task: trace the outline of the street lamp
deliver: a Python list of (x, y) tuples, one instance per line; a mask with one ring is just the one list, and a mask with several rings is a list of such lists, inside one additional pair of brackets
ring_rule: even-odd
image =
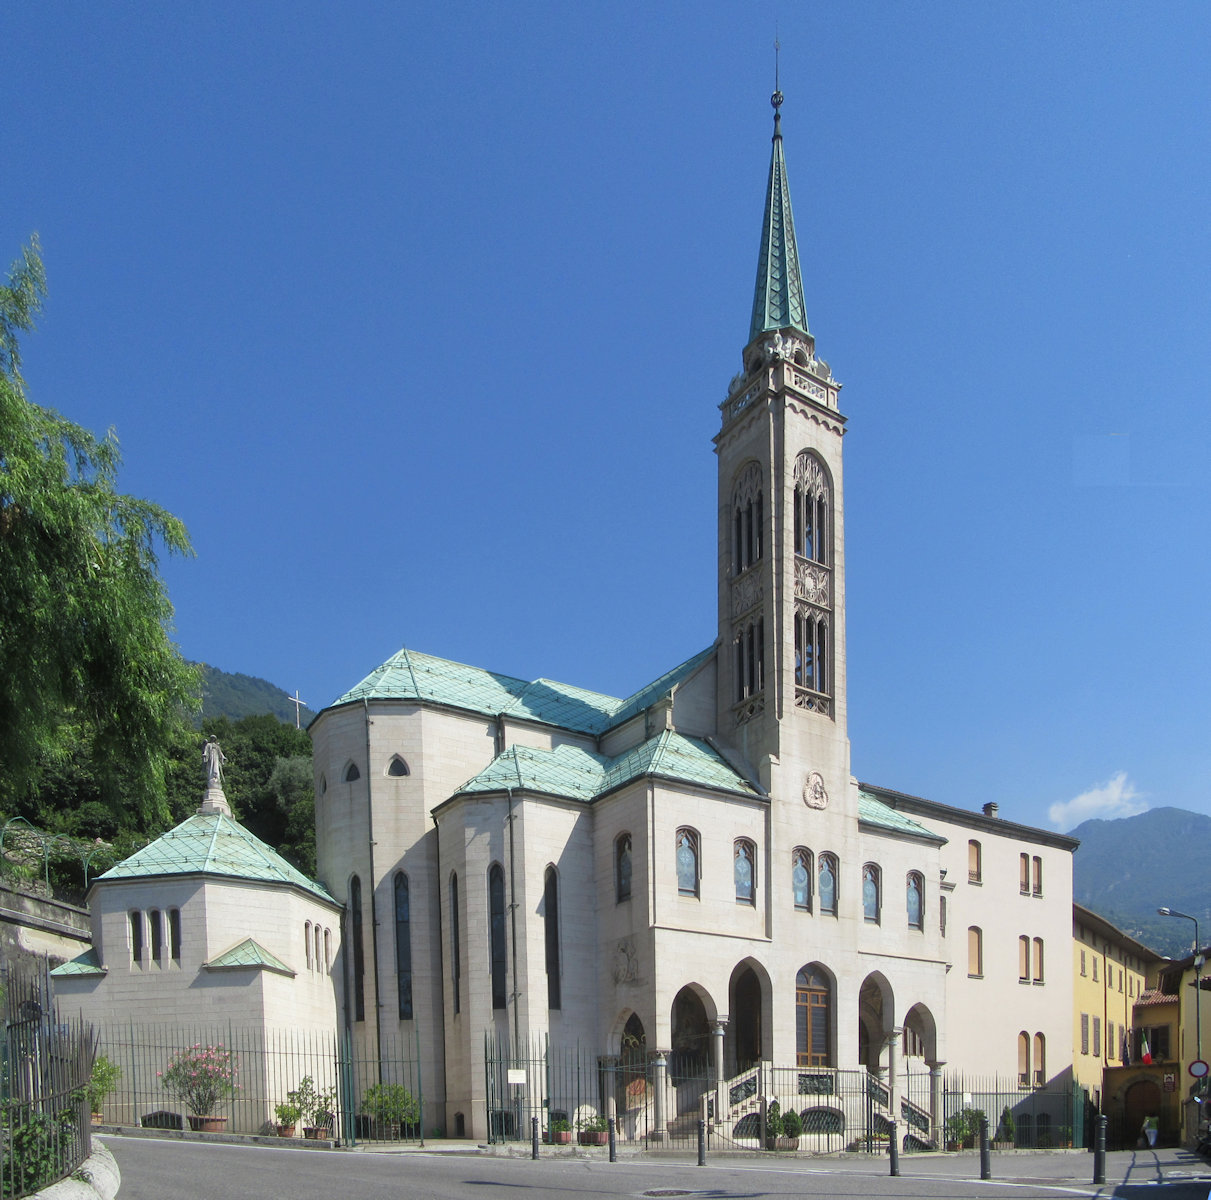
[(1203, 964), (1197, 917), (1166, 907), (1160, 907), (1157, 911), (1159, 915), (1170, 917), (1177, 917), (1191, 920), (1194, 924), (1195, 935), (1194, 956), (1194, 965), (1196, 976), (1196, 1057), (1202, 1061), (1201, 1044), (1201, 1013), (1200, 1008), (1201, 986), (1201, 968)]

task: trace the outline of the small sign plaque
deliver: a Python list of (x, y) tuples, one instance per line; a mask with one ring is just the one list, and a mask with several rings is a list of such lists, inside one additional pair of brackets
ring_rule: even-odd
[(512, 1085), (524, 1086), (526, 1082), (526, 1072), (524, 1068), (507, 1068), (507, 1084)]
[(1177, 1089), (1176, 1072), (1165, 1072), (1163, 1076), (1163, 1091), (1167, 1093), (1174, 1093)]

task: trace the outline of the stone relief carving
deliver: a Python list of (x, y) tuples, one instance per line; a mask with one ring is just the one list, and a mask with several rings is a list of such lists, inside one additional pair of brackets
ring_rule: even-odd
[(822, 776), (819, 772), (813, 771), (808, 773), (805, 779), (803, 790), (803, 800), (808, 807), (821, 810), (827, 807), (829, 799)]
[(737, 726), (743, 724), (764, 712), (764, 693), (746, 699), (734, 708)]
[(809, 560), (797, 559), (795, 563), (795, 586), (796, 596), (812, 604), (826, 608), (831, 607), (830, 592), (830, 571), (826, 566)]
[(763, 599), (763, 588), (759, 577), (754, 573), (750, 572), (736, 580), (732, 588), (732, 617), (738, 617), (747, 612), (758, 604)]
[(636, 947), (633, 938), (623, 938), (617, 944), (614, 961), (613, 977), (616, 984), (627, 983), (633, 983), (638, 981), (638, 967)]

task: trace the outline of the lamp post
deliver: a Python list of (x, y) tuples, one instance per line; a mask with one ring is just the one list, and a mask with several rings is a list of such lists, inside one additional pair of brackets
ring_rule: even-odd
[(1166, 907), (1162, 907), (1157, 910), (1159, 915), (1170, 917), (1177, 917), (1191, 920), (1194, 925), (1195, 937), (1194, 956), (1194, 965), (1196, 976), (1196, 1057), (1202, 1061), (1201, 1044), (1201, 1008), (1200, 1004), (1201, 990), (1201, 968), (1203, 964), (1197, 917)]

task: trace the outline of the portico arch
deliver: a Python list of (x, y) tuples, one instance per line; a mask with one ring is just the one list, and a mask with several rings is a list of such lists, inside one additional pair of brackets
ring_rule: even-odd
[(732, 1076), (763, 1060), (772, 1058), (771, 1032), (772, 1026), (772, 994), (769, 977), (763, 965), (754, 959), (748, 958), (735, 965), (729, 983), (729, 1018), (725, 1036), (725, 1071)]
[(859, 1064), (869, 1071), (878, 1072), (886, 1066), (884, 1050), (889, 1036), (894, 1026), (894, 996), (890, 983), (881, 972), (872, 972), (863, 982), (859, 992), (858, 1015), (858, 1040)]

